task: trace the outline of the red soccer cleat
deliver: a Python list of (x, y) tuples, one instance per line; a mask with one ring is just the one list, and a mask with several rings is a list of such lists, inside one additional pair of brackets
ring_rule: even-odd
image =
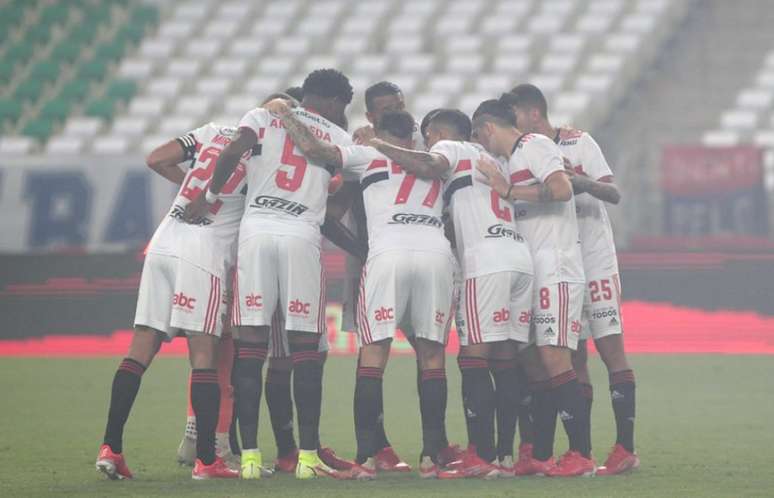
[(362, 465), (352, 462), (349, 468), (344, 470), (335, 470), (330, 476), (339, 480), (356, 480), (361, 481), (374, 480), (376, 477), (376, 470), (374, 458), (373, 457), (366, 460)]
[(349, 470), (355, 463), (352, 461), (343, 459), (337, 456), (333, 449), (326, 447), (322, 447), (318, 449), (318, 455), (325, 465), (335, 470)]
[(114, 453), (107, 444), (102, 444), (96, 462), (96, 469), (104, 474), (111, 480), (124, 479), (131, 479), (133, 476), (126, 463), (121, 453)]
[(527, 476), (531, 475), (538, 476), (547, 476), (555, 468), (556, 463), (553, 457), (552, 457), (545, 461), (538, 460), (530, 456), (528, 460), (525, 460), (522, 464), (521, 460), (514, 470), (515, 475), (520, 476)]
[[(446, 468), (453, 468), (459, 465), (467, 451), (462, 449), (457, 444), (451, 445), (451, 444), (439, 451), (438, 458), (438, 466)], [(472, 445), (469, 445), (468, 450), (472, 449)]]
[(277, 458), (274, 463), (274, 467), (275, 471), (279, 472), (290, 473), (294, 473), (298, 462), (298, 449), (294, 449), (293, 451), (286, 455), (282, 457)]
[(477, 478), (488, 480), (500, 478), (500, 471), (498, 466), (487, 462), (480, 458), (476, 452), (472, 451), (465, 454), (460, 465), (456, 469), (448, 470), (444, 470), (438, 473), (438, 479)]
[(570, 450), (563, 455), (555, 466), (546, 473), (547, 476), (556, 477), (592, 476), (595, 472), (596, 466), (592, 458), (583, 457), (578, 451)]
[(629, 451), (619, 444), (616, 443), (603, 466), (597, 469), (596, 475), (601, 476), (606, 476), (615, 475), (639, 468), (640, 462), (637, 454)]
[(412, 470), (410, 465), (408, 464), (399, 457), (391, 446), (388, 446), (379, 451), (375, 456), (376, 469), (380, 471), (395, 472), (408, 472)]
[(518, 460), (514, 466), (514, 475), (519, 476), (530, 475), (529, 472), (531, 468), (532, 453), (533, 445), (529, 443), (519, 445), (519, 451)]
[(425, 479), (437, 479), (440, 471), (439, 466), (433, 462), (431, 458), (427, 456), (423, 456), (420, 461), (418, 471), (420, 478)]
[(212, 464), (208, 465), (204, 464), (201, 460), (197, 458), (192, 472), (192, 479), (197, 480), (201, 480), (227, 478), (240, 478), (240, 470), (230, 469), (220, 457), (216, 457)]

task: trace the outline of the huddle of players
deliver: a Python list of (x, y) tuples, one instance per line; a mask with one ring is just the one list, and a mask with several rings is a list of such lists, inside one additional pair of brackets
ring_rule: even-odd
[[(175, 142), (192, 162), (169, 216), (162, 222), (149, 247), (140, 287), (135, 338), (114, 379), (106, 434), (96, 466), (111, 478), (132, 477), (121, 453), (122, 431), (141, 378), (162, 340), (182, 330), (188, 334), (192, 369), (190, 395), (198, 431), (193, 478), (261, 477), (262, 459), (256, 442), (263, 362), (279, 340), (291, 358), (299, 435), (296, 477), (327, 475), (344, 479), (374, 479), (386, 441), (383, 428), (382, 375), (397, 326), (408, 331), (416, 351), (423, 443), (419, 472), (425, 478), (494, 477), (533, 474), (557, 476), (587, 475), (598, 471), (590, 455), (590, 388), (582, 354), (574, 366), (571, 353), (580, 339), (582, 313), (611, 374), (611, 390), (618, 431), (617, 443), (599, 473), (616, 474), (639, 465), (633, 448), (634, 380), (623, 350), (620, 321), (620, 295), (611, 230), (601, 200), (617, 195), (609, 168), (592, 137), (574, 130), (554, 129), (548, 124), (545, 100), (536, 87), (523, 84), (496, 100), (483, 101), (471, 119), (458, 110), (440, 109), (426, 115), (420, 131), (428, 151), (414, 149), (415, 120), (405, 111), (400, 89), (384, 81), (368, 90), (365, 100), (375, 126), (356, 131), (356, 145), (342, 128), (352, 91), (347, 78), (336, 70), (317, 70), (305, 79), (300, 107), (281, 97), (247, 113), (236, 130), (209, 125)], [(326, 235), (354, 254), (363, 256), (362, 244), (335, 220), (355, 198), (353, 213), (361, 201), (367, 227), (368, 248), (355, 313), (360, 350), (354, 404), (358, 452), (355, 462), (336, 471), (321, 460), (319, 437), (325, 322), (324, 276), (320, 262), (320, 228), (325, 218), (329, 182), (338, 169), (346, 183), (331, 199)], [(217, 338), (223, 328), (225, 295), (221, 287), (234, 263), (232, 321), (237, 336), (231, 381), (242, 444), (241, 471), (231, 470), (215, 452), (214, 438), (220, 392), (215, 365)], [(458, 357), (469, 443), (466, 451), (456, 451), (445, 438), (446, 387), (444, 348), (454, 314), (462, 346)], [(568, 432), (570, 448), (557, 462), (552, 456), (557, 413)], [(512, 457), (516, 422), (521, 414), (522, 442), (516, 464)], [(395, 102), (374, 115), (372, 105), (377, 97)], [(576, 207), (573, 191), (589, 201)], [(595, 254), (602, 242), (609, 258)], [(454, 250), (443, 228), (453, 232)], [(168, 164), (181, 162), (179, 149)], [(588, 270), (593, 257), (604, 262)]]

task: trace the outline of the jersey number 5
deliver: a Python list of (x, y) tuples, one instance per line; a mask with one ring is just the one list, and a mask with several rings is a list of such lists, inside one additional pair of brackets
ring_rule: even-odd
[(307, 167), (307, 161), (305, 157), (295, 153), (295, 145), (289, 135), (286, 135), (282, 156), (280, 160), (281, 164), (292, 167), (292, 170), (288, 171), (281, 169), (277, 171), (275, 179), (277, 186), (282, 189), (293, 192), (297, 191), (301, 186)]

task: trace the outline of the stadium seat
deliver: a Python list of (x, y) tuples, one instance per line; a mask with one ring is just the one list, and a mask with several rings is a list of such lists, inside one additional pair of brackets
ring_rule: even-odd
[(774, 91), (762, 89), (746, 89), (737, 94), (736, 103), (739, 108), (757, 110), (764, 110), (770, 108), (774, 99)]
[(180, 58), (174, 58), (166, 61), (163, 67), (165, 74), (168, 76), (176, 78), (193, 79), (202, 72), (202, 61), (198, 59), (194, 59), (182, 57)]
[(560, 32), (564, 23), (564, 19), (558, 16), (552, 15), (546, 15), (538, 17), (530, 17), (527, 21), (527, 28), (529, 32), (548, 35), (554, 34)]
[(56, 156), (69, 155), (76, 155), (81, 153), (84, 147), (84, 141), (82, 138), (78, 137), (64, 135), (51, 138), (47, 143), (45, 149), (47, 154)]
[(107, 135), (109, 136), (98, 137), (93, 143), (91, 147), (93, 153), (100, 155), (118, 155), (127, 153), (129, 149), (129, 142), (127, 138), (123, 136)]
[(484, 64), (484, 60), (483, 57), (477, 54), (459, 54), (455, 55), (450, 55), (446, 62), (446, 72), (470, 75), (476, 75), (480, 74)]
[(736, 131), (730, 130), (712, 130), (704, 133), (701, 138), (702, 144), (708, 146), (730, 146), (737, 145), (739, 141), (739, 135)]
[(14, 123), (21, 117), (23, 110), (22, 103), (15, 99), (7, 98), (0, 98), (0, 128), (7, 123)]
[(210, 59), (215, 58), (221, 51), (224, 41), (223, 39), (196, 39), (185, 45), (184, 52), (189, 58)]
[(265, 57), (260, 60), (258, 65), (261, 75), (287, 75), (295, 66), (297, 61), (291, 58), (285, 57)]
[(609, 31), (613, 20), (613, 16), (596, 14), (587, 14), (578, 19), (575, 29), (576, 30), (583, 33), (589, 33), (600, 34)]
[(43, 105), (39, 113), (40, 117), (45, 118), (57, 123), (60, 123), (64, 121), (70, 113), (72, 108), (72, 104), (68, 99), (59, 98), (50, 101)]
[(127, 102), (133, 98), (137, 91), (137, 84), (135, 81), (127, 79), (119, 79), (111, 82), (107, 88), (105, 94), (107, 96), (118, 101)]
[(495, 72), (508, 75), (512, 77), (518, 75), (526, 73), (530, 65), (530, 57), (526, 54), (515, 54), (511, 55), (498, 55), (495, 59), (493, 68)]
[(409, 74), (426, 74), (431, 72), (434, 70), (435, 62), (435, 57), (430, 54), (422, 53), (424, 54), (417, 54), (404, 56), (398, 58), (398, 68), (402, 73)]
[(498, 48), (500, 53), (511, 52), (526, 52), (530, 47), (532, 43), (532, 38), (527, 35), (516, 34), (503, 37), (499, 39)]
[(78, 73), (78, 77), (85, 80), (98, 81), (103, 79), (107, 73), (108, 69), (108, 63), (101, 59), (92, 59), (92, 60), (80, 66)]
[(44, 61), (38, 63), (32, 67), (30, 77), (45, 83), (50, 83), (56, 80), (60, 74), (61, 70), (61, 67), (59, 63), (51, 61)]
[[(225, 102), (224, 111), (229, 114), (234, 115), (243, 115), (248, 111), (256, 107), (260, 104), (262, 98), (251, 94), (242, 94), (228, 97)], [(273, 92), (267, 92), (267, 95)]]
[(265, 42), (261, 39), (255, 39), (249, 38), (240, 41), (240, 43), (233, 43), (228, 46), (228, 51), (230, 55), (237, 57), (243, 57), (248, 59), (252, 59), (258, 56), (265, 49)]
[(720, 120), (722, 128), (731, 130), (750, 129), (754, 128), (758, 121), (758, 116), (756, 112), (744, 110), (734, 110), (730, 111), (727, 111), (722, 114)]
[(112, 133), (116, 135), (122, 135), (133, 138), (140, 137), (146, 132), (150, 124), (150, 120), (148, 118), (141, 116), (123, 116), (115, 120), (111, 129)]
[(555, 95), (558, 92), (562, 89), (564, 82), (564, 76), (553, 74), (538, 74), (540, 73), (529, 76), (528, 81), (540, 88), (550, 101)]
[(131, 58), (129, 59), (124, 59), (121, 63), (118, 73), (119, 76), (139, 80), (147, 79), (153, 72), (155, 64), (153, 59), (137, 59)]
[(73, 117), (68, 120), (63, 129), (62, 133), (66, 136), (88, 138), (90, 138), (97, 134), (102, 127), (102, 122), (100, 119), (91, 117)]
[(208, 22), (204, 31), (204, 36), (209, 39), (216, 39), (221, 38), (230, 39), (234, 37), (240, 26), (242, 19), (237, 18), (233, 19), (220, 19)]
[(281, 86), (283, 79), (275, 75), (268, 75), (264, 76), (260, 76), (248, 79), (244, 87), (244, 92), (254, 95), (258, 98), (263, 95), (267, 95), (280, 90), (285, 90)]
[(304, 62), (303, 72), (308, 74), (310, 72), (316, 69), (330, 67), (338, 67), (340, 63), (340, 59), (334, 55), (314, 55), (306, 58)]
[(371, 54), (369, 56), (358, 58), (352, 66), (352, 72), (370, 76), (377, 76), (384, 73), (386, 70), (390, 61), (387, 56), (382, 56)]
[(158, 96), (139, 96), (130, 101), (128, 112), (132, 115), (152, 117), (159, 116), (164, 110), (165, 99)]
[(394, 36), (389, 38), (384, 47), (385, 51), (390, 54), (398, 54), (402, 56), (406, 54), (420, 53), (424, 45), (424, 40), (422, 36), (418, 35), (406, 35), (404, 36)]
[(193, 34), (196, 27), (196, 23), (189, 19), (183, 18), (164, 23), (159, 30), (158, 33), (161, 38), (170, 39), (184, 39), (188, 38)]
[(506, 75), (498, 74), (485, 74), (474, 80), (476, 93), (489, 95), (489, 98), (499, 97), (499, 95), (511, 89), (514, 85), (514, 81)]
[(43, 82), (34, 79), (32, 80), (26, 80), (19, 85), (13, 93), (13, 98), (24, 103), (29, 103), (37, 101), (42, 95), (44, 90), (44, 86)]
[(480, 26), (480, 32), (485, 35), (503, 35), (512, 32), (516, 29), (517, 19), (509, 16), (505, 17), (494, 15), (483, 20)]
[(465, 84), (465, 79), (457, 74), (451, 73), (444, 74), (438, 74), (431, 76), (426, 89), (432, 92), (442, 94), (455, 94), (461, 92)]
[(238, 79), (244, 75), (248, 67), (248, 60), (241, 58), (231, 58), (227, 59), (222, 59), (217, 61), (211, 68), (211, 73), (220, 77), (224, 77)]
[(774, 129), (769, 130), (761, 130), (756, 132), (753, 136), (753, 143), (758, 146), (765, 147), (770, 149), (774, 149)]
[(541, 72), (547, 74), (557, 74), (564, 75), (572, 71), (576, 63), (576, 58), (574, 54), (556, 53), (548, 53), (541, 59), (540, 68)]
[(22, 134), (35, 139), (41, 142), (45, 142), (54, 131), (54, 124), (51, 120), (43, 118), (39, 118), (29, 121), (22, 129)]
[(83, 112), (88, 116), (97, 117), (106, 120), (112, 119), (115, 109), (117, 101), (113, 98), (109, 97), (104, 97), (92, 101), (87, 104)]
[(145, 88), (145, 93), (152, 95), (169, 98), (177, 97), (183, 85), (182, 79), (174, 76), (167, 76), (165, 77), (157, 78), (150, 81)]
[(143, 154), (147, 154), (157, 147), (164, 144), (172, 138), (170, 136), (162, 135), (154, 135), (150, 136), (147, 136), (142, 140), (140, 148), (140, 152)]
[(165, 135), (171, 138), (182, 135), (200, 125), (195, 117), (184, 115), (172, 115), (166, 117), (160, 124), (158, 131), (161, 135)]
[(197, 95), (190, 95), (184, 96), (177, 100), (174, 109), (175, 114), (180, 115), (186, 115), (201, 119), (206, 118), (211, 108), (213, 101), (216, 100), (212, 95), (207, 95), (199, 94)]
[(197, 93), (214, 97), (220, 97), (225, 96), (234, 82), (233, 79), (216, 76), (205, 78), (198, 80), (195, 84), (195, 88)]
[(34, 142), (30, 137), (24, 136), (2, 136), (0, 139), (0, 153), (3, 157), (10, 156), (21, 156), (29, 154), (32, 150), (34, 146)]
[[(174, 51), (176, 43), (173, 39), (146, 39), (141, 44), (138, 53), (142, 58), (149, 59), (168, 59)], [(192, 45), (197, 42), (192, 42), (191, 45)], [(200, 43), (202, 40), (198, 40)]]
[(774, 89), (774, 68), (770, 69), (764, 69), (764, 70), (760, 72), (756, 78), (756, 85), (761, 88)]

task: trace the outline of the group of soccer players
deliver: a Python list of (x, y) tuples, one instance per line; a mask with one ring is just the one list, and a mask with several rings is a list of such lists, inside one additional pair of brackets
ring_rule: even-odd
[[(144, 373), (163, 342), (182, 332), (188, 337), (191, 365), (189, 418), (178, 459), (193, 464), (193, 479), (230, 478), (258, 479), (275, 471), (295, 472), (297, 478), (375, 479), (380, 471), (411, 471), (390, 446), (384, 427), (382, 378), (395, 332), (400, 327), (415, 349), (422, 438), (418, 472), (423, 479), (492, 478), (528, 475), (567, 476), (620, 474), (640, 465), (634, 449), (635, 382), (623, 348), (620, 285), (613, 235), (604, 204), (621, 200), (608, 164), (595, 141), (585, 132), (549, 124), (546, 99), (537, 87), (525, 84), (480, 105), (471, 117), (456, 109), (435, 109), (419, 125), (406, 109), (401, 89), (389, 82), (376, 83), (365, 92), (368, 125), (349, 136), (345, 111), (354, 94), (347, 77), (335, 69), (310, 72), (302, 87), (268, 97), (262, 105), (246, 113), (236, 128), (209, 123), (152, 151), (147, 164), (181, 189), (149, 244), (141, 278), (133, 341), (114, 377), (106, 432), (95, 466), (112, 479), (132, 478), (121, 451), (123, 430)], [(355, 461), (343, 460), (319, 442), (323, 368), (326, 357), (325, 278), (319, 246), (324, 235), (349, 253), (344, 317), (358, 335), (359, 354), (354, 397)], [(591, 456), (590, 420), (592, 389), (586, 364), (586, 341), (592, 338), (608, 370), (617, 435), (615, 444), (604, 465), (598, 468)], [(453, 319), (460, 339), (459, 364), (468, 446), (464, 450), (448, 442), (445, 425), (447, 402), (445, 348)], [(272, 470), (264, 467), (257, 439), (259, 405), (264, 388), (263, 365), (270, 356), (265, 391), (279, 456)], [(557, 415), (568, 433), (569, 450), (556, 460), (553, 456)], [(297, 417), (298, 444), (293, 437), (293, 400)], [(517, 459), (513, 458), (516, 427), (521, 439)]]

